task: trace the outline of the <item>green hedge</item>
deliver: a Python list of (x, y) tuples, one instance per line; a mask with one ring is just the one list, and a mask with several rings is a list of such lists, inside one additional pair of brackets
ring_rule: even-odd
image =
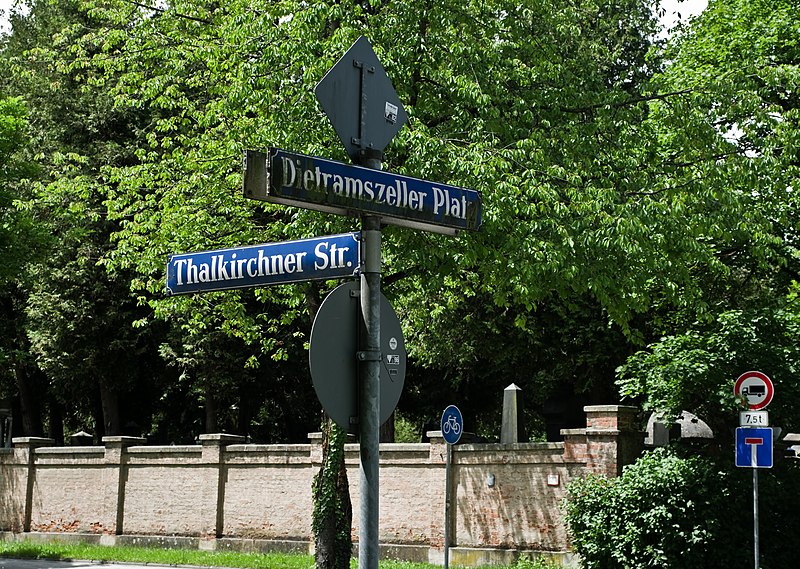
[[(721, 457), (718, 465), (711, 457), (685, 456), (673, 449), (659, 449), (646, 454), (614, 480), (594, 476), (569, 484), (566, 514), (576, 552), (581, 555), (584, 569), (637, 569), (650, 567), (662, 569), (753, 569), (752, 470), (733, 468), (733, 449), (728, 457)], [(761, 569), (775, 569), (794, 566), (800, 540), (800, 472), (799, 462), (776, 458), (776, 467), (769, 471), (760, 471)]]

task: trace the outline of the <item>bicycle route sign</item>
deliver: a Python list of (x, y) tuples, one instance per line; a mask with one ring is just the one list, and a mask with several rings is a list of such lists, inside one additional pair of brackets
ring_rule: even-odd
[(448, 444), (453, 445), (458, 443), (463, 432), (463, 417), (458, 407), (451, 405), (444, 410), (441, 419), (441, 429), (443, 437)]

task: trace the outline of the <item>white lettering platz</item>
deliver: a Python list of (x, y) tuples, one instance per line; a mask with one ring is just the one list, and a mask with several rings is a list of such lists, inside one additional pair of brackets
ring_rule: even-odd
[(352, 262), (343, 260), (345, 255), (350, 249), (347, 247), (337, 247), (336, 243), (329, 244), (326, 240), (316, 245), (314, 251), (316, 259), (314, 263), (314, 268), (319, 271), (329, 269), (343, 268), (352, 266)]
[(434, 199), (434, 214), (438, 215), (441, 209), (442, 215), (462, 219), (466, 219), (466, 209), (467, 211), (466, 195), (462, 195), (460, 199), (457, 197), (452, 197), (448, 189), (442, 189), (437, 187), (433, 187)]

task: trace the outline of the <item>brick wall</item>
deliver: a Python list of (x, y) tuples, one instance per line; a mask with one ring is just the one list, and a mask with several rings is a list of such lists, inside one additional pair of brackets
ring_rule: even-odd
[[(271, 549), (308, 551), (311, 543), (311, 483), (322, 462), (319, 438), (306, 445), (246, 445), (239, 436), (202, 434), (199, 445), (161, 447), (144, 445), (143, 438), (105, 437), (103, 446), (55, 448), (48, 439), (14, 439), (15, 449), (0, 452), (0, 531), (6, 539), (79, 535), (106, 544), (184, 539), (181, 544), (206, 548)], [(587, 428), (564, 431), (564, 443), (466, 444), (453, 447), (451, 466), (450, 552), (453, 564), (479, 564), (498, 559), (508, 563), (508, 552), (561, 552), (561, 558), (570, 560), (569, 542), (560, 507), (569, 481), (590, 472), (614, 476), (641, 451), (644, 434), (634, 430), (635, 409), (626, 406), (587, 407)], [(437, 563), (443, 562), (447, 446), (439, 433), (433, 432), (430, 443), (381, 445), (379, 538), (385, 555)], [(346, 456), (354, 514), (359, 513), (358, 445), (347, 445)], [(358, 520), (354, 518), (353, 538), (358, 537)]]

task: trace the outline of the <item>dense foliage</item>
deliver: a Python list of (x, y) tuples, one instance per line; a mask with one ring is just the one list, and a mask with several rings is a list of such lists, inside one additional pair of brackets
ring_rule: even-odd
[[(686, 456), (687, 452), (662, 448), (647, 454), (614, 479), (593, 476), (570, 485), (566, 511), (575, 549), (580, 555), (584, 569), (660, 567), (666, 569), (745, 569), (753, 566), (752, 489), (751, 471), (747, 469), (732, 470), (704, 456)], [(788, 567), (794, 563), (793, 553), (798, 545), (796, 513), (800, 503), (798, 491), (800, 466), (796, 460), (787, 461), (779, 457), (774, 471), (762, 471), (759, 484), (760, 506), (764, 514), (760, 528), (760, 566), (766, 568)]]
[[(287, 240), (355, 230), (359, 220), (246, 200), (241, 195), (241, 152), (271, 147), (345, 161), (346, 155), (313, 96), (314, 85), (360, 34), (368, 35), (408, 112), (409, 122), (386, 150), (385, 169), (482, 191), (484, 226), (480, 233), (449, 237), (394, 227), (383, 230), (383, 290), (401, 317), (409, 353), (408, 377), (399, 407), (409, 431), (423, 433), (450, 402), (459, 404), (470, 431), (497, 438), (503, 388), (514, 381), (525, 393), (530, 433), (557, 439), (560, 428), (583, 424), (582, 405), (626, 400), (669, 415), (692, 410), (710, 424), (723, 448), (737, 417), (731, 386), (737, 374), (756, 367), (776, 380), (773, 423), (796, 430), (798, 398), (798, 213), (796, 192), (800, 159), (799, 19), (796, 0), (711, 0), (707, 10), (666, 42), (657, 41), (654, 0), (433, 0), (420, 5), (399, 0), (273, 1), (28, 0), (29, 11), (12, 14), (13, 31), (0, 39), (0, 320), (0, 399), (14, 407), (16, 434), (50, 435), (60, 441), (79, 429), (105, 434), (145, 434), (153, 442), (191, 442), (200, 432), (235, 431), (258, 441), (301, 441), (321, 423), (306, 364), (311, 317), (333, 281), (169, 298), (164, 293), (164, 264), (169, 254)], [(715, 501), (698, 482), (683, 489), (683, 505), (667, 494), (669, 476), (698, 478), (731, 492), (729, 466), (658, 453), (618, 482), (586, 482), (594, 516), (613, 516), (616, 492), (642, 494), (652, 481), (653, 528), (666, 527), (658, 511), (682, 517)], [(618, 526), (613, 539), (588, 524), (573, 528), (584, 551), (624, 538), (626, 551), (659, 560), (679, 545), (641, 546), (640, 536)], [(682, 524), (675, 543), (718, 545), (717, 525), (698, 532)], [(330, 492), (335, 474), (319, 483), (320, 493)]]

